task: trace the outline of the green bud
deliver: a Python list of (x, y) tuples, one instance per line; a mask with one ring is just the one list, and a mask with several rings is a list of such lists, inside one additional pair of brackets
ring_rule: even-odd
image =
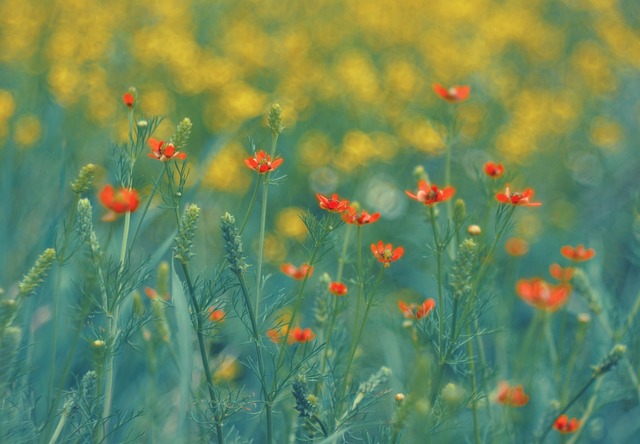
[(96, 166), (90, 163), (82, 167), (79, 173), (77, 178), (71, 183), (71, 187), (73, 191), (77, 194), (81, 194), (87, 191), (91, 188), (95, 176)]
[(19, 295), (24, 296), (31, 294), (43, 280), (56, 258), (56, 251), (52, 248), (45, 250), (37, 260), (35, 264), (29, 272), (18, 285)]
[(186, 146), (191, 134), (192, 124), (191, 120), (189, 118), (185, 117), (178, 125), (174, 134), (171, 139), (171, 143), (176, 147), (176, 151), (182, 151)]
[(175, 258), (183, 264), (187, 264), (193, 255), (191, 251), (193, 239), (194, 238), (200, 213), (199, 207), (194, 204), (190, 204), (186, 209), (184, 214), (179, 232), (176, 238), (176, 247), (174, 248)]
[(268, 117), (268, 124), (271, 130), (272, 135), (276, 136), (282, 133), (284, 127), (282, 123), (282, 113), (281, 108), (279, 104), (272, 104), (269, 110)]

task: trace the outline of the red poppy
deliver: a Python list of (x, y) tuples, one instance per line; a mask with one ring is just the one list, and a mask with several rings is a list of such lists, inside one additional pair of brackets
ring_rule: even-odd
[(289, 344), (298, 343), (304, 343), (309, 342), (315, 338), (315, 335), (311, 329), (309, 328), (302, 329), (301, 327), (295, 327), (291, 332), (288, 338)]
[(496, 194), (496, 198), (499, 202), (513, 205), (518, 206), (540, 206), (543, 204), (539, 202), (531, 202), (530, 199), (533, 198), (534, 191), (530, 188), (525, 189), (523, 192), (515, 192), (511, 194), (508, 183), (506, 188), (505, 193), (500, 193)]
[(595, 256), (595, 250), (592, 248), (585, 249), (583, 244), (579, 244), (577, 247), (567, 246), (563, 246), (560, 251), (563, 256), (568, 259), (575, 262), (582, 262), (587, 261), (591, 259)]
[(498, 178), (503, 175), (504, 171), (504, 168), (502, 164), (497, 164), (491, 161), (488, 162), (484, 164), (484, 173), (488, 176), (492, 178)]
[(214, 309), (214, 307), (209, 307), (208, 312), (209, 312), (208, 319), (212, 322), (220, 322), (224, 321), (225, 315), (225, 313), (223, 309)]
[(555, 279), (562, 282), (566, 282), (570, 281), (573, 275), (574, 269), (573, 267), (568, 267), (562, 268), (559, 264), (555, 263), (549, 266), (549, 271), (551, 276)]
[(340, 282), (331, 282), (329, 286), (329, 292), (336, 296), (343, 296), (347, 294), (348, 290), (348, 288), (344, 283)]
[(150, 145), (152, 152), (148, 154), (149, 157), (155, 159), (159, 160), (163, 162), (167, 162), (173, 158), (177, 158), (183, 160), (186, 158), (186, 154), (179, 151), (176, 151), (175, 146), (171, 143), (166, 143), (163, 141), (159, 141), (153, 138), (148, 138), (148, 144)]
[(408, 304), (401, 300), (398, 301), (398, 306), (405, 318), (418, 320), (429, 315), (431, 311), (436, 305), (434, 298), (427, 298), (422, 304), (418, 305), (414, 303)]
[(409, 197), (430, 206), (443, 201), (451, 199), (455, 193), (455, 189), (452, 187), (447, 187), (443, 189), (439, 189), (436, 185), (431, 185), (425, 180), (420, 180), (418, 184), (418, 191), (414, 194), (408, 191), (404, 191)]
[(522, 385), (518, 385), (511, 387), (507, 381), (501, 381), (498, 385), (498, 391), (496, 401), (500, 404), (512, 407), (521, 407), (527, 404), (529, 400), (529, 396), (526, 394)]
[(290, 263), (286, 263), (281, 265), (280, 270), (286, 275), (296, 280), (301, 280), (306, 277), (310, 277), (313, 273), (313, 267), (306, 264), (302, 264), (299, 268)]
[(140, 200), (137, 191), (133, 189), (131, 190), (124, 188), (117, 189), (116, 191), (112, 185), (105, 185), (99, 194), (99, 199), (102, 205), (106, 207), (109, 211), (103, 218), (103, 221), (114, 221), (118, 215), (130, 212), (134, 212), (138, 207)]
[(245, 164), (250, 168), (254, 170), (260, 174), (263, 174), (274, 170), (280, 166), (283, 162), (283, 158), (275, 158), (272, 162), (271, 156), (267, 154), (262, 150), (255, 153), (256, 156), (245, 159)]
[(123, 101), (128, 108), (132, 108), (135, 102), (135, 98), (133, 94), (130, 92), (128, 92), (123, 95)]
[(570, 418), (565, 414), (558, 417), (554, 423), (553, 428), (561, 433), (566, 434), (573, 433), (577, 431), (580, 427), (580, 421), (575, 418), (568, 419)]
[(350, 206), (342, 213), (342, 217), (345, 223), (352, 224), (362, 225), (369, 224), (376, 222), (380, 217), (380, 213), (376, 213), (370, 214), (363, 210), (360, 213), (360, 215), (357, 214), (357, 210)]
[(449, 88), (447, 88), (438, 83), (434, 83), (432, 86), (435, 93), (441, 98), (451, 103), (461, 102), (467, 99), (470, 93), (470, 86), (466, 85), (459, 86), (455, 85)]
[(384, 268), (389, 267), (391, 262), (394, 262), (400, 258), (404, 253), (404, 247), (397, 247), (394, 251), (392, 244), (385, 245), (383, 241), (379, 241), (377, 245), (375, 244), (371, 244), (371, 248), (372, 252), (378, 261), (384, 264)]
[(341, 213), (347, 210), (349, 206), (349, 200), (340, 200), (338, 194), (334, 193), (330, 199), (325, 196), (318, 193), (317, 192), (316, 197), (318, 199), (320, 208), (324, 209), (331, 212)]
[(571, 292), (571, 286), (565, 283), (554, 285), (548, 283), (540, 278), (534, 278), (530, 279), (521, 279), (516, 284), (516, 292), (521, 299), (528, 304), (536, 308), (550, 312), (554, 312), (567, 303)]

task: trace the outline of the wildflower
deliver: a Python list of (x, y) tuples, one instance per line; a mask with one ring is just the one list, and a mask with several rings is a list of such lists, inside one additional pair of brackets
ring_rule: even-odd
[(436, 305), (434, 298), (427, 298), (422, 304), (418, 305), (414, 303), (408, 304), (401, 300), (398, 301), (398, 306), (405, 318), (418, 320), (429, 315), (431, 311)]
[(226, 315), (223, 309), (216, 309), (213, 307), (209, 307), (208, 310), (208, 319), (212, 322), (220, 322), (224, 321), (225, 315)]
[(135, 102), (135, 98), (133, 94), (130, 92), (126, 92), (123, 96), (123, 101), (126, 106), (131, 109), (133, 106)]
[(311, 277), (313, 271), (313, 267), (307, 264), (303, 264), (299, 267), (295, 267), (292, 263), (286, 263), (281, 265), (280, 270), (286, 275), (296, 280), (301, 280), (307, 277)]
[(527, 404), (529, 400), (529, 396), (526, 394), (522, 385), (517, 385), (512, 387), (505, 381), (501, 381), (498, 385), (498, 391), (496, 401), (500, 404), (511, 407), (521, 407)]
[(316, 197), (318, 199), (320, 208), (324, 209), (331, 212), (341, 213), (347, 210), (349, 206), (349, 200), (340, 200), (339, 196), (334, 193), (330, 199), (325, 196), (318, 193), (317, 192)]
[(470, 87), (467, 85), (463, 85), (461, 86), (455, 85), (449, 88), (445, 88), (445, 87), (438, 83), (434, 83), (432, 86), (435, 93), (441, 98), (451, 103), (461, 102), (467, 99), (469, 95), (470, 91)]
[(542, 204), (538, 202), (532, 202), (529, 200), (533, 197), (534, 191), (530, 188), (525, 189), (523, 192), (515, 192), (511, 194), (508, 183), (506, 188), (505, 193), (500, 193), (496, 194), (496, 199), (502, 203), (510, 204), (517, 206), (541, 206)]
[(159, 141), (153, 138), (148, 138), (148, 144), (150, 145), (152, 152), (148, 154), (149, 157), (155, 159), (159, 160), (163, 162), (167, 162), (173, 158), (177, 158), (183, 160), (186, 158), (186, 154), (176, 150), (176, 149), (173, 143), (166, 143), (163, 141)]
[(282, 158), (275, 158), (272, 162), (271, 156), (267, 154), (262, 150), (255, 153), (256, 156), (245, 159), (245, 164), (250, 168), (254, 170), (260, 174), (263, 174), (274, 170), (282, 164), (283, 160)]
[(375, 244), (371, 244), (371, 248), (372, 252), (378, 261), (384, 264), (384, 268), (389, 267), (391, 262), (394, 262), (400, 258), (404, 253), (404, 247), (397, 247), (394, 251), (392, 244), (384, 245), (383, 241), (379, 241), (377, 245)]
[(353, 207), (349, 206), (346, 210), (342, 215), (343, 220), (348, 224), (354, 224), (361, 225), (370, 224), (375, 222), (380, 218), (380, 213), (376, 213), (370, 214), (363, 209), (358, 217), (357, 210)]
[(506, 241), (504, 246), (507, 253), (512, 256), (522, 256), (526, 254), (529, 249), (529, 245), (527, 241), (521, 238), (513, 237)]
[(571, 291), (571, 286), (565, 283), (554, 285), (548, 283), (540, 278), (533, 278), (531, 279), (522, 279), (517, 282), (516, 287), (516, 291), (518, 295), (523, 301), (536, 308), (550, 312), (554, 312), (568, 302)]
[(103, 206), (110, 210), (103, 218), (102, 220), (107, 222), (114, 221), (120, 213), (134, 212), (138, 207), (140, 200), (137, 191), (134, 189), (121, 188), (116, 191), (112, 185), (105, 185), (99, 194), (99, 199)]
[(404, 191), (409, 197), (430, 206), (443, 201), (451, 199), (455, 193), (455, 189), (452, 187), (447, 187), (443, 189), (439, 189), (436, 185), (431, 185), (425, 180), (420, 180), (418, 184), (418, 191), (414, 194), (408, 191)]
[(563, 414), (558, 417), (554, 423), (553, 428), (561, 433), (566, 434), (573, 433), (577, 431), (580, 427), (580, 421), (575, 418), (568, 419), (570, 418), (565, 414)]
[(502, 164), (497, 164), (491, 161), (488, 162), (484, 164), (484, 173), (488, 176), (492, 178), (498, 178), (502, 176), (504, 172), (504, 168)]
[(309, 328), (302, 329), (301, 327), (295, 327), (289, 335), (288, 340), (289, 344), (298, 343), (304, 343), (309, 342), (315, 338), (315, 335), (311, 329)]
[(336, 296), (343, 296), (347, 294), (348, 290), (347, 286), (344, 283), (340, 282), (331, 282), (329, 285), (329, 292)]
[(557, 280), (562, 282), (566, 282), (570, 281), (573, 275), (574, 269), (573, 267), (568, 267), (562, 268), (558, 263), (553, 263), (549, 268), (549, 272), (552, 277)]
[(568, 259), (574, 262), (582, 262), (587, 261), (591, 259), (595, 256), (595, 250), (592, 248), (585, 249), (583, 244), (579, 244), (577, 247), (567, 246), (563, 246), (560, 251), (563, 256)]

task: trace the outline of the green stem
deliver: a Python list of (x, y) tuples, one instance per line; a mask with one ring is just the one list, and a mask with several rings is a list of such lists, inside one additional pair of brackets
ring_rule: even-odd
[(239, 235), (242, 235), (249, 219), (254, 205), (257, 197), (258, 190), (260, 186), (260, 180), (257, 180), (255, 185), (253, 194), (246, 212), (245, 216), (239, 229)]
[[(477, 394), (477, 384), (475, 366), (475, 360), (473, 346), (473, 341), (469, 340), (467, 343), (467, 350), (469, 362), (469, 369), (471, 374), (472, 394), (473, 398), (471, 403), (473, 420), (474, 434), (474, 440), (476, 444), (481, 443), (479, 427), (476, 396)], [(471, 326), (468, 322), (467, 327), (467, 333), (471, 338)]]
[(262, 201), (260, 225), (259, 240), (259, 248), (256, 274), (255, 309), (256, 315), (258, 315), (262, 284), (262, 272), (264, 252), (264, 244), (266, 224), (267, 205), (268, 197), (268, 172), (263, 175), (263, 186)]
[(144, 219), (147, 213), (154, 196), (157, 190), (158, 186), (157, 184), (159, 183), (166, 170), (164, 168), (160, 173), (158, 180), (154, 182), (154, 186), (148, 198), (144, 208), (139, 217), (139, 220), (131, 242), (132, 247), (136, 241)]
[(444, 317), (443, 283), (442, 274), (443, 274), (442, 265), (442, 254), (443, 252), (440, 244), (439, 233), (435, 211), (435, 206), (431, 205), (429, 208), (430, 218), (432, 226), (434, 246), (436, 252), (437, 268), (438, 303), (437, 308), (439, 326), (438, 331), (438, 345), (440, 356), (440, 361), (442, 365), (444, 363), (443, 358), (445, 354), (443, 351)]

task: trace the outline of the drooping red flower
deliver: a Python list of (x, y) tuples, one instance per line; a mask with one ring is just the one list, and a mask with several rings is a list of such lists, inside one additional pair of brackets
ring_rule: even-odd
[(99, 199), (102, 205), (110, 211), (101, 219), (104, 221), (114, 221), (118, 215), (130, 212), (134, 212), (138, 207), (140, 200), (137, 191), (134, 189), (121, 188), (117, 190), (111, 185), (105, 185), (99, 194)]
[(574, 262), (582, 262), (587, 261), (591, 259), (595, 256), (595, 249), (591, 248), (586, 249), (583, 244), (579, 244), (577, 247), (567, 246), (563, 246), (560, 251), (563, 256), (568, 259)]
[(260, 174), (264, 174), (268, 172), (272, 171), (279, 167), (283, 162), (283, 158), (275, 158), (271, 161), (271, 156), (261, 150), (256, 152), (254, 157), (250, 157), (245, 160), (245, 164), (250, 168), (254, 170)]
[(569, 282), (573, 276), (574, 268), (572, 267), (563, 267), (556, 263), (553, 263), (549, 268), (550, 275), (555, 279), (562, 282)]
[(532, 188), (528, 188), (521, 192), (517, 192), (511, 193), (508, 183), (506, 187), (505, 193), (500, 193), (496, 194), (496, 198), (499, 202), (512, 205), (519, 206), (540, 206), (543, 204), (539, 202), (531, 202), (534, 192)]
[(209, 307), (208, 312), (209, 312), (208, 319), (212, 322), (220, 322), (224, 321), (225, 315), (226, 315), (223, 309), (216, 309), (213, 307)]
[(400, 310), (403, 314), (405, 318), (418, 320), (429, 315), (432, 309), (435, 308), (436, 303), (433, 298), (428, 298), (419, 305), (412, 303), (408, 304), (401, 300), (398, 301), (398, 306)]
[(329, 292), (336, 296), (343, 296), (347, 294), (348, 290), (348, 288), (344, 283), (340, 282), (331, 282), (329, 285)]
[(125, 92), (123, 96), (123, 101), (126, 106), (131, 109), (133, 106), (135, 102), (135, 98), (133, 94), (130, 92)]
[(425, 204), (426, 205), (431, 206), (437, 203), (451, 199), (455, 193), (455, 189), (452, 187), (447, 187), (443, 189), (439, 189), (437, 185), (431, 185), (425, 180), (420, 180), (418, 184), (418, 190), (415, 195), (409, 191), (404, 191), (409, 197)]
[(174, 158), (177, 158), (183, 160), (186, 158), (186, 154), (179, 151), (176, 151), (175, 146), (171, 143), (166, 143), (163, 141), (159, 141), (153, 138), (149, 138), (148, 143), (151, 148), (152, 152), (147, 155), (151, 158), (159, 160), (163, 162), (166, 162)]
[(329, 198), (321, 194), (317, 193), (316, 198), (318, 199), (320, 208), (324, 209), (331, 212), (341, 213), (347, 210), (349, 206), (349, 200), (341, 200), (338, 195), (339, 194), (334, 193), (331, 198)]
[(529, 396), (526, 394), (522, 385), (518, 385), (511, 387), (507, 381), (501, 381), (498, 385), (496, 400), (497, 403), (507, 406), (516, 408), (521, 407), (527, 404), (529, 400)]
[(554, 423), (553, 428), (563, 434), (568, 434), (576, 432), (580, 427), (580, 421), (575, 418), (568, 419), (570, 418), (565, 414), (563, 414), (558, 417)]
[(488, 176), (492, 178), (497, 178), (501, 177), (504, 173), (504, 168), (502, 164), (497, 164), (491, 161), (488, 162), (484, 164), (484, 173)]
[(310, 277), (313, 273), (313, 267), (306, 264), (302, 264), (299, 268), (290, 263), (286, 263), (281, 265), (280, 270), (286, 275), (296, 280), (303, 280), (306, 276)]
[(295, 327), (290, 333), (288, 339), (288, 344), (299, 343), (304, 343), (309, 342), (315, 338), (315, 334), (313, 332), (310, 328), (306, 328), (302, 329), (301, 327)]
[(434, 83), (432, 86), (435, 93), (441, 98), (451, 103), (461, 102), (467, 99), (470, 93), (470, 86), (466, 85), (458, 86), (460, 85), (455, 85), (447, 88), (438, 83)]
[(342, 213), (342, 217), (346, 224), (354, 224), (361, 225), (370, 224), (376, 222), (380, 217), (380, 213), (376, 213), (370, 214), (364, 210), (361, 210), (360, 215), (358, 215), (357, 210), (350, 206)]
[(528, 304), (536, 308), (550, 312), (554, 312), (567, 303), (571, 292), (571, 286), (565, 283), (561, 283), (557, 285), (553, 285), (538, 277), (530, 279), (521, 279), (516, 284), (516, 292), (521, 299)]
[(377, 245), (375, 244), (371, 244), (371, 248), (372, 252), (376, 258), (379, 262), (383, 263), (385, 268), (390, 266), (391, 262), (394, 262), (400, 258), (404, 253), (404, 247), (397, 247), (394, 251), (392, 244), (384, 244), (383, 241), (379, 241)]

